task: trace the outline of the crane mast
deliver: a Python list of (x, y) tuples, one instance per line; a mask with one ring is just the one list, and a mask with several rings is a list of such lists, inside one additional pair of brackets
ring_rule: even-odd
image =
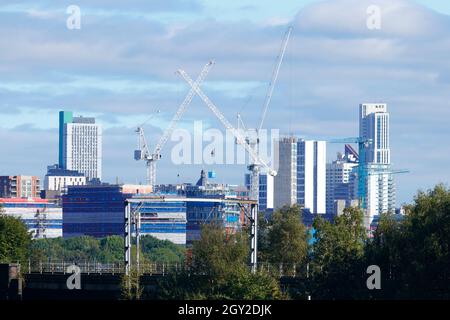
[[(135, 151), (135, 160), (145, 160), (147, 168), (147, 184), (154, 187), (156, 183), (156, 161), (161, 158), (161, 151), (164, 146), (172, 134), (177, 124), (180, 120), (191, 102), (195, 94), (195, 90), (191, 89), (178, 109), (171, 121), (168, 127), (163, 134), (156, 145), (152, 153), (149, 151), (142, 126), (136, 130), (139, 136), (139, 149)], [(211, 69), (214, 63), (210, 60), (203, 68), (195, 83), (199, 85), (202, 83)]]
[(213, 113), (224, 126), (228, 130), (232, 133), (238, 143), (244, 147), (244, 148), (249, 154), (252, 160), (256, 163), (265, 167), (268, 171), (271, 176), (276, 176), (277, 172), (270, 167), (264, 160), (260, 159), (257, 153), (246, 143), (245, 139), (232, 125), (219, 110), (203, 92), (199, 87), (189, 76), (184, 70), (179, 69), (177, 72), (191, 87), (204, 102), (206, 105)]
[[(192, 80), (186, 72), (182, 70), (178, 70), (177, 72), (192, 88), (224, 126), (224, 127), (232, 133), (238, 143), (244, 147), (244, 148), (249, 154), (253, 162), (254, 163), (258, 164), (258, 170), (260, 165), (261, 166), (265, 167), (270, 175), (276, 176), (277, 172), (270, 167), (267, 163), (260, 159), (258, 153), (254, 151), (254, 149), (249, 146), (244, 137), (242, 137), (238, 130), (236, 130), (220, 111), (202, 91), (198, 85), (192, 81)], [(257, 249), (258, 237), (258, 201), (256, 204), (252, 206), (251, 213), (249, 217), (251, 227), (250, 230), (250, 263), (252, 267), (252, 272), (256, 272), (257, 268), (257, 259), (258, 253)]]
[[(273, 93), (278, 77), (283, 60), (286, 52), (287, 46), (289, 42), (292, 30), (291, 25), (286, 32), (281, 45), (279, 53), (277, 57), (277, 61), (274, 68), (266, 97), (263, 107), (260, 124), (256, 130), (247, 130), (246, 143), (255, 151), (260, 159), (260, 131), (261, 131), (266, 117), (267, 111), (271, 101)], [(250, 180), (250, 198), (259, 202), (259, 185), (260, 173), (261, 167), (256, 161), (248, 166), (248, 170), (251, 171)]]
[(280, 70), (284, 57), (290, 38), (292, 30), (291, 25), (286, 32), (280, 50), (279, 54), (277, 58), (277, 62), (272, 74), (272, 77), (269, 86), (264, 105), (260, 123), (258, 130), (259, 131), (262, 129), (266, 116), (267, 111), (271, 101), (273, 93), (278, 77)]

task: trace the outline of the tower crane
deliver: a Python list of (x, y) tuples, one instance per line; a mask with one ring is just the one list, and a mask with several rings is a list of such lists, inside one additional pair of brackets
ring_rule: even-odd
[[(134, 159), (137, 161), (142, 160), (146, 160), (147, 162), (147, 183), (150, 184), (150, 167), (149, 163), (151, 156), (151, 155), (148, 144), (147, 143), (143, 126), (152, 118), (154, 114), (152, 114), (152, 116), (148, 119), (135, 130), (138, 136), (138, 147), (134, 152)], [(160, 111), (158, 110), (154, 113), (159, 113)]]
[[(333, 139), (329, 141), (332, 143), (353, 143), (358, 144), (359, 162), (357, 171), (358, 179), (358, 196), (359, 204), (360, 208), (364, 210), (367, 209), (366, 198), (367, 200), (367, 188), (366, 181), (368, 176), (380, 175), (385, 174), (398, 174), (409, 173), (409, 170), (386, 170), (383, 165), (371, 164), (366, 164), (366, 148), (373, 143), (373, 140), (361, 137), (351, 137), (353, 138)], [(368, 166), (370, 166), (370, 171), (368, 167)]]
[[(290, 37), (293, 28), (290, 25), (284, 36), (273, 72), (264, 103), (259, 126), (255, 129), (246, 129), (244, 124), (240, 115), (238, 113), (238, 126), (242, 125), (246, 133), (245, 141), (255, 152), (259, 158), (261, 157), (259, 145), (260, 143), (260, 135), (272, 97), (273, 93), (284, 57)], [(261, 166), (258, 162), (254, 161), (247, 167), (251, 172), (250, 183), (251, 187), (250, 194), (250, 198), (257, 201), (259, 200), (259, 179)]]
[[(138, 150), (135, 151), (134, 157), (136, 161), (142, 160), (146, 161), (147, 173), (147, 184), (153, 187), (156, 183), (156, 161), (160, 159), (162, 149), (172, 134), (176, 126), (194, 97), (195, 93), (194, 89), (191, 89), (178, 109), (171, 121), (168, 127), (160, 138), (152, 153), (150, 151), (147, 144), (142, 126), (139, 127), (136, 131), (139, 136), (139, 143)], [(195, 83), (198, 86), (203, 82), (213, 65), (211, 61), (205, 65)]]
[[(255, 150), (249, 146), (246, 142), (244, 137), (233, 126), (225, 117), (221, 112), (202, 91), (198, 84), (194, 82), (184, 70), (179, 69), (177, 72), (191, 87), (199, 97), (203, 100), (206, 105), (213, 113), (223, 125), (226, 129), (230, 131), (236, 139), (237, 142), (244, 147), (244, 148), (249, 154), (252, 160), (259, 165), (260, 165), (267, 169), (270, 175), (275, 176), (277, 175), (277, 172), (273, 169), (263, 160), (259, 156)], [(213, 61), (209, 63), (214, 63)]]
[[(238, 143), (243, 146), (245, 150), (249, 153), (253, 163), (265, 168), (271, 176), (276, 176), (277, 172), (268, 165), (265, 161), (261, 159), (256, 151), (247, 143), (238, 130), (236, 130), (220, 111), (203, 92), (200, 88), (198, 84), (193, 82), (193, 81), (186, 72), (180, 69), (177, 72), (191, 87), (224, 126), (228, 130), (232, 133)], [(251, 213), (249, 217), (251, 226), (251, 230), (250, 253), (251, 251), (250, 263), (252, 267), (252, 271), (256, 273), (257, 267), (257, 257), (258, 219), (257, 212), (258, 202), (256, 202), (256, 205), (252, 206)]]

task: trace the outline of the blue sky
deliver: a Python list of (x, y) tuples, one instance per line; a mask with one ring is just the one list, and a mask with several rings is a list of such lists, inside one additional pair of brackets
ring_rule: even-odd
[[(283, 135), (292, 133), (309, 138), (350, 137), (358, 134), (358, 104), (362, 102), (386, 102), (391, 114), (392, 161), (395, 167), (411, 169), (411, 174), (397, 176), (399, 203), (410, 202), (418, 189), (427, 189), (440, 182), (450, 181), (450, 131), (448, 127), (450, 95), (450, 2), (438, 0), (337, 0), (325, 1), (285, 0), (252, 0), (230, 1), (214, 0), (48, 1), (2, 1), (0, 10), (0, 174), (33, 174), (43, 176), (47, 165), (57, 161), (57, 112), (63, 108), (79, 114), (95, 116), (104, 127), (104, 178), (109, 181), (139, 182), (145, 179), (144, 163), (135, 163), (131, 156), (136, 144), (134, 128), (157, 109), (163, 111), (145, 126), (150, 144), (156, 141), (189, 89), (174, 73), (181, 66), (194, 77), (209, 59), (214, 58), (217, 64), (208, 77), (204, 89), (233, 123), (237, 112), (241, 112), (248, 125), (255, 125), (260, 115), (266, 89), (282, 37), (288, 25), (295, 27), (268, 114), (267, 127), (279, 129)], [(201, 167), (175, 166), (168, 161), (159, 161), (158, 181), (162, 182), (195, 181)], [(194, 120), (202, 119), (206, 124), (218, 128), (222, 127), (196, 97), (180, 126), (191, 129)], [(204, 166), (217, 172), (218, 182), (242, 183), (245, 166)], [(382, 8), (382, 29), (374, 31), (366, 28), (366, 8), (374, 3)], [(72, 4), (80, 5), (82, 15), (82, 30), (68, 30), (66, 8)], [(328, 159), (333, 159), (340, 146), (329, 145)], [(169, 159), (173, 144), (169, 143), (162, 157)]]

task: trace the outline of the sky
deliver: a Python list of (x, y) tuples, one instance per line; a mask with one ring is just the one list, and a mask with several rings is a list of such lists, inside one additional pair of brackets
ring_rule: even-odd
[[(0, 174), (45, 176), (46, 166), (58, 162), (58, 110), (72, 110), (75, 115), (94, 116), (103, 127), (103, 175), (105, 181), (134, 183), (145, 182), (145, 164), (132, 160), (137, 141), (135, 127), (151, 117), (144, 127), (149, 145), (153, 147), (190, 88), (174, 72), (181, 67), (195, 78), (206, 62), (213, 58), (216, 63), (202, 88), (233, 124), (239, 112), (249, 128), (257, 126), (279, 47), (287, 27), (292, 25), (293, 31), (265, 123), (267, 129), (279, 129), (282, 135), (293, 134), (309, 139), (326, 139), (358, 136), (358, 104), (366, 102), (387, 102), (391, 118), (391, 148), (393, 167), (411, 171), (396, 177), (398, 204), (411, 202), (418, 190), (425, 190), (450, 180), (450, 131), (448, 127), (450, 95), (450, 2), (441, 0), (333, 0), (329, 1), (295, 0), (242, 0), (238, 1), (200, 0), (60, 1), (28, 0), (0, 2)], [(174, 142), (170, 141), (163, 150), (163, 159), (158, 162), (158, 183), (195, 182), (202, 168), (217, 171), (217, 182), (242, 184), (246, 168), (241, 165), (174, 165), (170, 158)], [(179, 126), (192, 131), (194, 120), (202, 120), (205, 127), (223, 128), (197, 96), (193, 101)], [(66, 25), (68, 5), (78, 5), (81, 10), (81, 29), (69, 30)], [(367, 29), (367, 9), (372, 4), (381, 8), (381, 29)], [(328, 144), (328, 159), (332, 161), (343, 146)]]

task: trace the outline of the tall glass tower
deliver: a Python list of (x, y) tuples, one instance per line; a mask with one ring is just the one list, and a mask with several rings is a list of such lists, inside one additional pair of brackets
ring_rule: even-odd
[(359, 109), (360, 117), (360, 137), (370, 139), (371, 143), (366, 146), (366, 166), (368, 175), (365, 180), (367, 193), (366, 194), (366, 215), (370, 223), (374, 216), (389, 212), (395, 212), (396, 200), (396, 193), (394, 179), (391, 170), (391, 166), (389, 135), (389, 116), (388, 109), (386, 104), (361, 104)]

